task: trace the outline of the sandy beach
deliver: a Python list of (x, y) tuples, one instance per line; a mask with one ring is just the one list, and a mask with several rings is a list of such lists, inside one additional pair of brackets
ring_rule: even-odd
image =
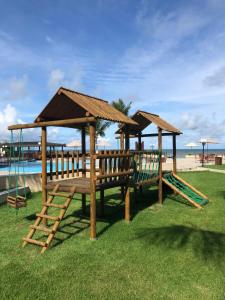
[[(201, 162), (194, 157), (187, 157), (185, 158), (177, 158), (177, 170), (180, 171), (186, 171), (207, 170), (204, 168), (202, 168), (202, 166)], [(163, 163), (163, 170), (172, 170), (173, 168), (173, 162), (172, 158), (167, 158), (167, 159), (165, 163)], [(211, 163), (207, 163), (204, 165), (213, 165), (216, 163), (214, 162), (209, 162)], [(225, 163), (225, 161), (223, 158), (223, 163)]]

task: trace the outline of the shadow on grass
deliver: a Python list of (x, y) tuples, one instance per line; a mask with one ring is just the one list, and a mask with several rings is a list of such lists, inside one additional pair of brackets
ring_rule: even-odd
[(225, 262), (225, 234), (218, 232), (210, 231), (192, 227), (179, 225), (171, 225), (173, 226), (154, 228), (143, 228), (136, 231), (136, 239), (140, 240), (144, 243), (148, 245), (154, 245), (165, 248), (174, 249), (181, 249), (190, 246), (192, 247), (192, 249), (196, 256), (207, 261), (211, 261), (218, 264)]
[[(86, 231), (90, 227), (89, 218), (90, 205), (88, 204), (86, 208), (87, 213), (84, 217), (81, 210), (77, 210), (72, 213), (65, 216), (57, 233), (55, 237), (54, 236), (54, 241), (51, 247), (55, 247), (67, 240), (71, 239), (73, 236), (84, 234), (85, 236), (89, 236), (89, 232)], [(119, 191), (113, 194), (109, 194), (105, 196), (105, 211), (104, 218), (97, 218), (97, 222), (102, 222), (102, 228), (98, 232), (97, 237), (99, 237), (105, 233), (116, 223), (124, 219), (124, 203), (121, 199), (121, 195)], [(132, 216), (133, 218), (142, 210), (152, 205), (157, 202), (158, 198), (158, 190), (144, 190), (140, 197), (138, 202), (134, 204), (133, 193), (131, 193), (132, 211)], [(100, 204), (97, 200), (97, 210), (99, 210)]]
[[(84, 232), (82, 235), (89, 236), (89, 232), (86, 231), (90, 226), (89, 218), (90, 206), (88, 202), (87, 203), (86, 210), (87, 212), (85, 216), (82, 216), (82, 210), (80, 209), (76, 210), (72, 213), (68, 214), (64, 217), (55, 237), (54, 236), (54, 241), (51, 247), (54, 247), (73, 237), (73, 236), (80, 235)], [(116, 223), (124, 219), (124, 212), (125, 210), (124, 203), (121, 199), (121, 194), (119, 190), (112, 194), (105, 194), (105, 212), (104, 217), (98, 217), (100, 208), (99, 193), (97, 196), (97, 207), (96, 205), (97, 213), (97, 222), (102, 222), (101, 229), (97, 232), (97, 237), (99, 237), (105, 233)], [(138, 201), (134, 203), (134, 194), (135, 193), (131, 192), (131, 215), (133, 219), (141, 211), (150, 206), (154, 204), (158, 201), (158, 190), (145, 188), (142, 193), (139, 193)], [(25, 217), (29, 221), (33, 221), (37, 218), (35, 214), (31, 214)], [(41, 235), (36, 238), (42, 240), (44, 235)]]

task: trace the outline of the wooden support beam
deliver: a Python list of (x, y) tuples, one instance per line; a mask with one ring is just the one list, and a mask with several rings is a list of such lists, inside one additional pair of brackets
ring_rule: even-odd
[(90, 129), (89, 127), (90, 135), (90, 239), (95, 241), (96, 237), (96, 190), (95, 161), (95, 149), (96, 131), (96, 127), (95, 123), (90, 123)]
[(100, 216), (103, 217), (104, 215), (104, 209), (105, 211), (104, 204), (104, 189), (101, 189), (100, 192)]
[[(163, 203), (162, 186), (162, 159), (160, 159), (159, 168), (159, 177), (158, 194), (158, 200), (161, 205)], [(162, 155), (162, 129), (158, 127), (158, 149), (161, 153)]]
[[(148, 137), (157, 137), (158, 135), (158, 133), (153, 133), (149, 134), (141, 134), (142, 139), (143, 138)], [(162, 136), (171, 136), (175, 134), (175, 135), (179, 135), (183, 133), (178, 133), (166, 132), (162, 132)], [(135, 135), (129, 135), (129, 138), (138, 138), (138, 134), (133, 134)], [(120, 138), (121, 137), (116, 137), (116, 139)]]
[[(86, 133), (84, 125), (81, 130), (81, 138), (82, 154), (82, 177), (85, 178), (86, 176)], [(82, 194), (82, 214), (85, 215), (86, 213), (86, 194)], [(79, 163), (79, 160), (78, 161)]]
[(93, 117), (85, 117), (81, 118), (77, 118), (62, 120), (46, 121), (34, 123), (26, 124), (19, 124), (8, 126), (8, 129), (11, 130), (23, 129), (32, 128), (42, 127), (55, 126), (61, 126), (72, 125), (76, 125), (83, 124), (91, 122), (95, 122), (97, 120)]
[(125, 197), (125, 221), (128, 222), (130, 221), (130, 187), (128, 186), (126, 186)]
[(141, 151), (142, 149), (142, 143), (141, 139), (142, 139), (141, 133), (139, 133), (138, 136), (138, 150)]
[(129, 137), (129, 133), (126, 132), (125, 135), (125, 150), (129, 150), (130, 148), (130, 142)]
[(177, 170), (177, 166), (176, 153), (176, 135), (174, 134), (172, 138), (173, 140), (173, 171), (176, 175)]
[[(47, 192), (46, 188), (47, 182), (47, 131), (46, 127), (42, 127), (41, 134), (41, 144), (42, 162), (42, 208), (44, 207), (46, 202), (47, 202)], [(46, 219), (45, 222), (46, 224)]]
[(123, 131), (120, 135), (120, 150), (124, 150), (124, 134)]

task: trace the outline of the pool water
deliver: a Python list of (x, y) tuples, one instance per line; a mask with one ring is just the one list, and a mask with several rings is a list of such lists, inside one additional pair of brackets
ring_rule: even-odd
[[(2, 171), (14, 173), (15, 171), (21, 173), (41, 173), (42, 171), (42, 166), (41, 161), (24, 161), (26, 162), (12, 163), (11, 165), (11, 169), (9, 166), (0, 168), (0, 171)], [(55, 162), (53, 162), (52, 167), (53, 173), (56, 169), (56, 167)], [(51, 163), (47, 162), (47, 172), (50, 172), (50, 164)], [(58, 165), (58, 171), (61, 171), (61, 163), (59, 160)], [(68, 163), (64, 162), (64, 171), (68, 170), (67, 169), (67, 164)], [(72, 167), (72, 162), (69, 162), (69, 168), (71, 171)], [(74, 163), (74, 167), (76, 170), (77, 166), (76, 162), (74, 162)], [(81, 168), (81, 162), (79, 165), (79, 168)]]

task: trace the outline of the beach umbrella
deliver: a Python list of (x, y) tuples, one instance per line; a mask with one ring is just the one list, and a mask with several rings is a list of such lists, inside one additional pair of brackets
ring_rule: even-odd
[(80, 140), (74, 140), (72, 141), (65, 146), (70, 147), (72, 147), (76, 148), (81, 147), (81, 143)]
[(198, 147), (198, 144), (193, 142), (191, 142), (184, 145), (187, 147)]
[(204, 166), (205, 156), (204, 158), (205, 154), (205, 146), (207, 146), (207, 153), (208, 151), (208, 144), (219, 144), (216, 140), (209, 138), (201, 138), (199, 142), (202, 144), (202, 166)]
[(184, 145), (187, 147), (190, 147), (192, 151), (193, 146), (194, 147), (198, 147), (199, 145), (197, 143), (191, 142)]
[(111, 145), (108, 140), (108, 139), (103, 138), (99, 138), (96, 145), (99, 147), (104, 147), (105, 150), (105, 147), (110, 147)]

